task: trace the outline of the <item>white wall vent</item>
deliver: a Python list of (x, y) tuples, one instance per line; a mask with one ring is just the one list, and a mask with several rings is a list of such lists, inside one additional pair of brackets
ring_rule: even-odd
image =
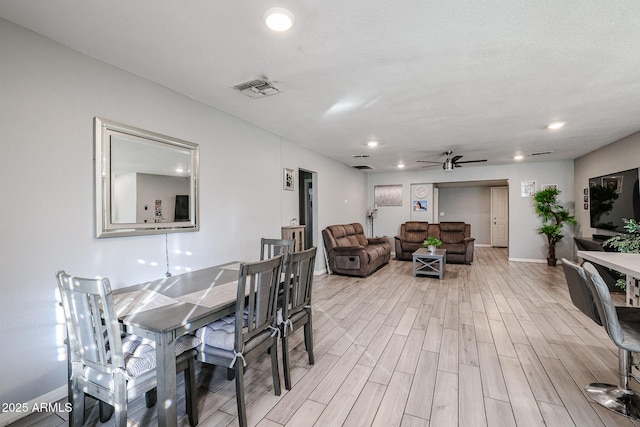
[(531, 153), (531, 156), (540, 156), (550, 154), (554, 152), (552, 151), (544, 151), (540, 152), (537, 152)]
[(363, 170), (370, 170), (375, 169), (372, 166), (368, 165), (352, 165), (350, 166), (356, 169)]
[(234, 89), (254, 99), (262, 98), (266, 96), (275, 95), (281, 91), (275, 87), (271, 83), (266, 80), (260, 79), (254, 80), (239, 84), (234, 86)]

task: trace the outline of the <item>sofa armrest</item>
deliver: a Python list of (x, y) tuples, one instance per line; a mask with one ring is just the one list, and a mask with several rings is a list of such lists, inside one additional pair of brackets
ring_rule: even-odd
[[(384, 237), (368, 238), (368, 244), (380, 244), (389, 243), (389, 241), (388, 237)], [(400, 236), (396, 236), (397, 239)]]
[(468, 238), (464, 238), (463, 241), (465, 244), (472, 243), (475, 241), (475, 238), (471, 237), (466, 237)]

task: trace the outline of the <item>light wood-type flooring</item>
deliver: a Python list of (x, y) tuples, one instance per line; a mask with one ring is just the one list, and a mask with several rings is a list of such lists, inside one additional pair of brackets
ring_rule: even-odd
[[(447, 264), (444, 280), (411, 276), (411, 262), (392, 261), (388, 265), (365, 279), (331, 275), (316, 276), (314, 284), (313, 300), (315, 365), (309, 367), (300, 329), (292, 336), (293, 388), (279, 396), (273, 394), (269, 360), (266, 356), (248, 368), (246, 375), (247, 410), (250, 424), (262, 427), (349, 426), (413, 427), (476, 426), (635, 426), (633, 422), (598, 406), (585, 397), (582, 387), (592, 382), (617, 383), (617, 350), (603, 330), (572, 306), (561, 266), (549, 267), (544, 264), (507, 262), (507, 249), (477, 247), (473, 266)], [(227, 381), (224, 369), (199, 364), (199, 425), (204, 427), (237, 426), (234, 381)], [(129, 425), (155, 425), (155, 409), (147, 409), (141, 397), (129, 404)], [(57, 426), (67, 423), (68, 414), (34, 414), (13, 425)], [(178, 408), (181, 425), (188, 426), (182, 399)], [(95, 407), (88, 417), (97, 417)], [(95, 420), (87, 425), (100, 425)]]

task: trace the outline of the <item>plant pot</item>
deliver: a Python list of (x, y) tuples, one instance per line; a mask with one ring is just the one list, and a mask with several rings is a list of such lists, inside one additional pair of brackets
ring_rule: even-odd
[(436, 246), (432, 245), (428, 245), (427, 248), (427, 249), (430, 253), (434, 253), (436, 249)]
[(547, 262), (548, 266), (556, 266), (557, 259), (555, 258), (547, 258)]

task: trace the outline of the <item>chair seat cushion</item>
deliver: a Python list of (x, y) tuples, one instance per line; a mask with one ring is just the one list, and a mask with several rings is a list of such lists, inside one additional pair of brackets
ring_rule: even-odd
[(209, 346), (220, 348), (226, 350), (233, 350), (235, 339), (234, 335), (235, 331), (235, 315), (231, 314), (209, 324), (197, 330), (196, 335), (203, 343)]
[[(122, 339), (122, 346), (125, 363), (126, 375), (127, 380), (133, 380), (152, 371), (156, 366), (156, 351), (155, 342), (133, 335), (128, 335)], [(112, 375), (105, 375), (103, 371), (86, 366), (84, 369), (84, 375), (90, 381), (105, 387), (111, 388), (113, 379)], [(200, 345), (200, 339), (193, 335), (186, 335), (180, 337), (176, 340), (174, 349), (177, 356)], [(110, 359), (110, 350), (106, 355)]]

